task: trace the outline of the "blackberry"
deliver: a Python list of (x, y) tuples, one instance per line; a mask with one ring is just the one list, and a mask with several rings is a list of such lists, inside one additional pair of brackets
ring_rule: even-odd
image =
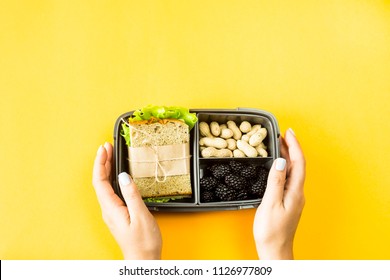
[(225, 176), (224, 181), (226, 185), (237, 190), (245, 189), (247, 185), (247, 183), (246, 179), (238, 175), (233, 174), (229, 174)]
[(267, 185), (268, 171), (268, 170), (260, 166), (258, 176), (253, 182), (250, 186), (248, 190), (254, 197), (259, 198), (263, 197)]
[(249, 191), (254, 198), (262, 198), (264, 194), (266, 186), (261, 180), (259, 180), (257, 181), (249, 187)]
[(233, 172), (237, 174), (238, 174), (245, 168), (245, 164), (241, 163), (243, 162), (235, 161), (230, 161), (229, 164), (232, 171)]
[(215, 164), (211, 166), (210, 169), (209, 169), (214, 177), (219, 180), (223, 179), (224, 177), (230, 173), (231, 173), (231, 170), (228, 164)]
[(210, 202), (214, 201), (215, 197), (213, 192), (207, 191), (203, 191), (205, 192), (201, 192), (201, 202)]
[(253, 178), (257, 176), (257, 169), (256, 165), (252, 164), (250, 164), (245, 167), (245, 168), (241, 170), (240, 175), (246, 178)]
[(234, 189), (227, 186), (223, 184), (219, 184), (216, 188), (215, 190), (215, 194), (217, 198), (218, 198), (222, 201), (228, 201), (235, 200), (236, 196), (236, 192)]
[(261, 179), (266, 185), (267, 181), (269, 172), (266, 168), (262, 167), (259, 167), (258, 170), (258, 180), (260, 180)]
[(249, 198), (249, 197), (248, 193), (246, 189), (242, 189), (238, 191), (237, 190), (236, 196), (236, 200), (245, 200)]
[(214, 189), (218, 184), (218, 180), (216, 178), (209, 176), (207, 176), (200, 179), (200, 189), (203, 191), (208, 191), (210, 192), (214, 190)]

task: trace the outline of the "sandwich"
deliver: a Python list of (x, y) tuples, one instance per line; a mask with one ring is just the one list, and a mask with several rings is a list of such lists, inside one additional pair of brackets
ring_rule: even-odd
[(189, 147), (190, 139), (190, 131), (197, 121), (197, 117), (187, 109), (181, 107), (149, 106), (135, 111), (131, 117), (126, 122), (122, 124), (122, 135), (125, 139), (128, 147), (129, 171), (143, 198), (147, 202), (167, 202), (171, 200), (181, 199), (191, 197), (192, 193), (190, 171), (190, 151)]

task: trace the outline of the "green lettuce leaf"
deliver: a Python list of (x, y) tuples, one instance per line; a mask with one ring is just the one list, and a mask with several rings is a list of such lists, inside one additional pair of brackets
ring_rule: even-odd
[(121, 135), (123, 137), (124, 137), (127, 146), (130, 146), (130, 129), (128, 125), (124, 123), (122, 123), (121, 128), (122, 126)]
[(174, 107), (159, 106), (149, 105), (133, 112), (133, 116), (129, 118), (129, 122), (136, 121), (144, 120), (148, 120), (152, 117), (159, 119), (177, 119), (182, 120), (189, 126), (190, 130), (193, 128), (198, 119), (197, 120), (196, 114), (189, 112), (189, 109), (181, 107), (173, 106)]

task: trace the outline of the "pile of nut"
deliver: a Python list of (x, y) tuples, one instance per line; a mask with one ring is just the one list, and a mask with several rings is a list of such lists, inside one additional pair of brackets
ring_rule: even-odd
[(214, 121), (209, 124), (205, 122), (199, 122), (199, 128), (201, 137), (199, 141), (200, 149), (202, 157), (206, 158), (217, 157), (235, 157), (239, 158), (244, 157), (268, 157), (267, 148), (263, 142), (267, 135), (267, 129), (258, 124), (253, 125), (247, 121), (243, 121), (238, 125), (233, 121), (229, 121), (225, 124), (220, 124)]

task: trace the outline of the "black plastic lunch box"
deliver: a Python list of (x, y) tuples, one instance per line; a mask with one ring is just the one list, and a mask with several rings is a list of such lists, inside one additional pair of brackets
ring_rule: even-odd
[[(190, 149), (191, 157), (190, 164), (191, 174), (192, 197), (184, 199), (161, 203), (153, 202), (146, 202), (147, 207), (151, 210), (156, 211), (187, 212), (201, 211), (234, 210), (255, 208), (261, 203), (261, 199), (254, 199), (235, 201), (205, 202), (200, 202), (200, 180), (203, 176), (205, 169), (215, 163), (227, 163), (232, 160), (253, 163), (258, 166), (262, 166), (269, 170), (274, 160), (280, 156), (280, 144), (279, 142), (280, 132), (276, 118), (269, 112), (257, 109), (249, 108), (239, 108), (235, 109), (190, 109), (190, 113), (194, 113), (198, 116), (198, 121), (190, 132)], [(244, 158), (202, 158), (200, 155), (199, 142), (200, 136), (199, 127), (199, 123), (203, 121), (208, 123), (215, 121), (221, 124), (231, 120), (240, 123), (245, 120), (253, 124), (259, 124), (267, 129), (267, 136), (263, 142), (267, 147), (268, 157)], [(134, 111), (130, 111), (119, 116), (115, 124), (114, 131), (114, 160), (112, 182), (115, 192), (123, 199), (117, 179), (121, 172), (129, 172), (128, 149), (126, 145), (125, 140), (121, 135), (121, 123), (131, 117)]]

